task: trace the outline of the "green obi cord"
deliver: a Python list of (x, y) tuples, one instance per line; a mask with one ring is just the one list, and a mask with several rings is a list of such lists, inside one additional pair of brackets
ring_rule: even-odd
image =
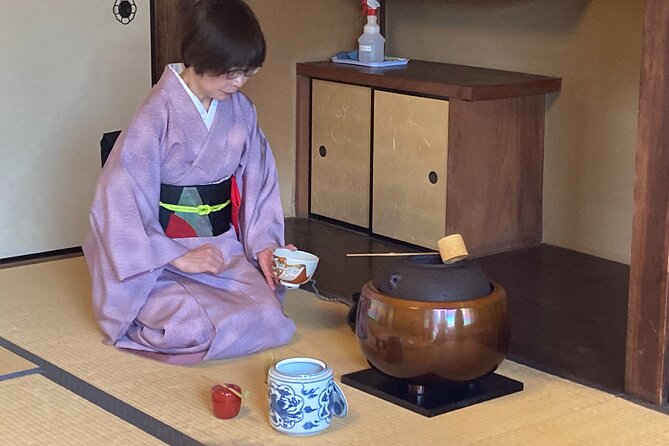
[(207, 236), (217, 236), (226, 232), (230, 229), (232, 220), (231, 189), (231, 178), (220, 183), (214, 184), (191, 186), (178, 186), (161, 184), (159, 208), (159, 217), (160, 223), (166, 235), (172, 238), (198, 237)]

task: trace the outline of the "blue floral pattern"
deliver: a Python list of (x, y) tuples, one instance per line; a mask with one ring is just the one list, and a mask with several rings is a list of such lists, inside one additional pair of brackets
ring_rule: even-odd
[(304, 416), (302, 409), (304, 404), (304, 399), (294, 393), (292, 388), (287, 385), (281, 385), (271, 382), (268, 388), (268, 392), (270, 401), (270, 420), (273, 425), (287, 429), (291, 429), (294, 425), (302, 420)]
[(307, 386), (303, 384), (302, 383), (302, 388), (301, 392), (303, 396), (307, 397), (309, 399), (315, 398), (317, 396), (318, 388), (314, 388), (307, 390)]
[(303, 427), (306, 430), (310, 430), (319, 427), (319, 422), (308, 422), (304, 424)]
[(319, 418), (328, 420), (331, 416), (331, 404), (334, 387), (333, 381), (329, 380), (324, 390), (319, 396)]

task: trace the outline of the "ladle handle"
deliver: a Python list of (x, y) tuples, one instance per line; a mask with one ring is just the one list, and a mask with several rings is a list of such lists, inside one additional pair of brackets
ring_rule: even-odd
[(364, 257), (385, 256), (405, 256), (428, 255), (440, 255), (440, 252), (420, 252), (398, 253), (391, 252), (387, 253), (347, 253), (346, 256), (349, 257)]
[(414, 252), (396, 253), (392, 252), (386, 253), (346, 253), (347, 257), (367, 257), (382, 256), (386, 257), (399, 256), (433, 255), (440, 255), (443, 263), (448, 264), (457, 262), (466, 259), (468, 256), (468, 252), (461, 234), (453, 234), (444, 237), (437, 242), (439, 250), (438, 252)]

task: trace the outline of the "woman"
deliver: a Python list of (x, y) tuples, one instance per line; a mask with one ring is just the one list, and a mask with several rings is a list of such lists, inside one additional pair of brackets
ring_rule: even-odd
[(182, 43), (182, 64), (168, 66), (115, 145), (101, 174), (90, 214), (91, 229), (83, 247), (91, 275), (95, 316), (110, 344), (167, 362), (187, 364), (204, 360), (237, 357), (288, 343), (296, 326), (282, 313), (283, 290), (271, 270), (271, 250), (284, 244), (284, 224), (274, 160), (266, 140), (258, 125), (254, 105), (238, 90), (261, 67), (265, 57), (265, 40), (252, 10), (241, 0), (201, 0), (195, 4)]

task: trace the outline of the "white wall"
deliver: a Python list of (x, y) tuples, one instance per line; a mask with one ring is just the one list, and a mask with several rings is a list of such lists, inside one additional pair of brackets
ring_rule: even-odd
[(94, 185), (100, 170), (99, 141), (102, 133), (125, 127), (134, 110), (151, 88), (149, 0), (135, 0), (138, 8), (135, 18), (128, 26), (118, 22), (112, 13), (113, 0), (3, 0), (0, 4), (0, 51), (2, 55), (0, 117), (1, 196), (0, 215), (0, 258), (9, 257), (79, 246), (87, 230), (87, 217)]

